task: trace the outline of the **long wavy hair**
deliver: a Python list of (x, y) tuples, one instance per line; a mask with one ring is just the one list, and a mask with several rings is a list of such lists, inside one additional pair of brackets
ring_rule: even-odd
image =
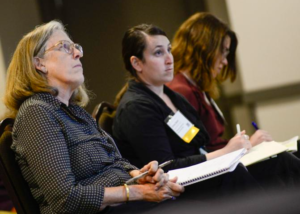
[[(146, 39), (146, 35), (154, 36), (157, 35), (161, 35), (166, 36), (166, 33), (158, 27), (150, 24), (142, 24), (131, 28), (126, 31), (123, 38), (122, 43), (122, 55), (124, 64), (126, 69), (129, 73), (128, 77), (127, 78), (128, 80), (133, 79), (138, 80), (138, 77), (136, 71), (133, 67), (130, 60), (130, 59), (133, 55), (142, 61), (144, 61), (144, 58), (143, 53), (145, 49), (147, 44)], [(123, 87), (118, 93), (115, 100), (115, 106), (118, 106), (119, 103), (124, 94), (127, 90), (128, 86), (127, 82)]]
[[(188, 71), (191, 77), (201, 90), (208, 92), (212, 97), (217, 98), (219, 95), (219, 91), (217, 86), (217, 82), (222, 82), (228, 78), (232, 81), (234, 81), (236, 77), (235, 55), (238, 42), (236, 35), (228, 26), (212, 15), (208, 13), (203, 12), (201, 13), (197, 13), (193, 15), (183, 23), (177, 31), (172, 42), (172, 52), (174, 59), (174, 73), (176, 74), (182, 71)], [(227, 56), (228, 65), (224, 66), (217, 78), (213, 78), (213, 67), (218, 56), (222, 53), (223, 43), (226, 36), (230, 36), (231, 41), (228, 58)]]
[[(51, 21), (50, 22), (36, 27), (35, 29), (24, 36), (18, 44), (8, 68), (7, 72), (6, 87), (4, 98), (4, 103), (8, 109), (6, 117), (10, 117), (15, 118), (18, 111), (21, 105), (26, 99), (39, 92), (47, 92), (57, 96), (58, 94), (58, 89), (49, 85), (48, 83), (47, 76), (42, 72), (36, 69), (34, 63), (34, 56), (42, 57), (45, 50), (45, 45), (49, 38), (50, 38), (54, 31), (59, 30), (66, 32), (64, 27), (60, 21)], [(89, 100), (88, 92), (83, 84), (72, 94), (71, 100), (80, 106), (84, 106), (88, 104)]]

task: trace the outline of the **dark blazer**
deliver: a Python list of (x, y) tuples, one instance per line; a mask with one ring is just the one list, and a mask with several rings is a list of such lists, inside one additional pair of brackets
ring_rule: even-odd
[(164, 91), (181, 113), (197, 127), (201, 130), (190, 143), (186, 143), (171, 130), (165, 122), (165, 120), (173, 111), (166, 105), (162, 99), (141, 83), (133, 81), (129, 82), (129, 88), (121, 100), (116, 112), (116, 116), (114, 121), (113, 134), (119, 148), (123, 156), (128, 159), (133, 164), (140, 167), (152, 160), (156, 160), (160, 163), (168, 160), (175, 159), (174, 163), (165, 168), (166, 170), (184, 167), (206, 161), (205, 155), (201, 155), (199, 151), (199, 147), (204, 145), (209, 142), (209, 137), (194, 108), (180, 95), (174, 92), (165, 86)]

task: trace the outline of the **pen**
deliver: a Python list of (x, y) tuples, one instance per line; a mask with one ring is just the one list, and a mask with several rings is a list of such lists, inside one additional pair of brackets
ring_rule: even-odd
[(257, 130), (259, 129), (256, 123), (254, 122), (252, 122), (253, 127)]
[(236, 125), (237, 133), (240, 134), (241, 133), (240, 126), (239, 124)]
[[(136, 180), (140, 179), (141, 178), (147, 174), (148, 174), (149, 171), (147, 171), (141, 174), (126, 181), (125, 183), (129, 185), (132, 184), (134, 184)], [(174, 161), (172, 160), (168, 160), (170, 161), (167, 161), (159, 165), (158, 168), (162, 168), (168, 165)]]

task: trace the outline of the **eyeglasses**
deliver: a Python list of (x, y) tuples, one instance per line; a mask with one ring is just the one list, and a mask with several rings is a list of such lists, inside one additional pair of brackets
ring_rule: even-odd
[(59, 47), (60, 50), (62, 48), (66, 53), (72, 55), (70, 54), (74, 54), (74, 48), (77, 49), (83, 56), (83, 50), (82, 46), (76, 43), (72, 43), (68, 41), (64, 40), (60, 41), (51, 47), (46, 50), (45, 50), (44, 54), (56, 48), (57, 47)]

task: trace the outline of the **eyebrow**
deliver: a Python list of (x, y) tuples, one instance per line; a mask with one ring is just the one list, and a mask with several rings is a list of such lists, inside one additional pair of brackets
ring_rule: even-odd
[[(159, 47), (163, 47), (163, 45), (156, 45), (155, 48)], [(168, 46), (171, 46), (171, 43), (169, 43)]]

